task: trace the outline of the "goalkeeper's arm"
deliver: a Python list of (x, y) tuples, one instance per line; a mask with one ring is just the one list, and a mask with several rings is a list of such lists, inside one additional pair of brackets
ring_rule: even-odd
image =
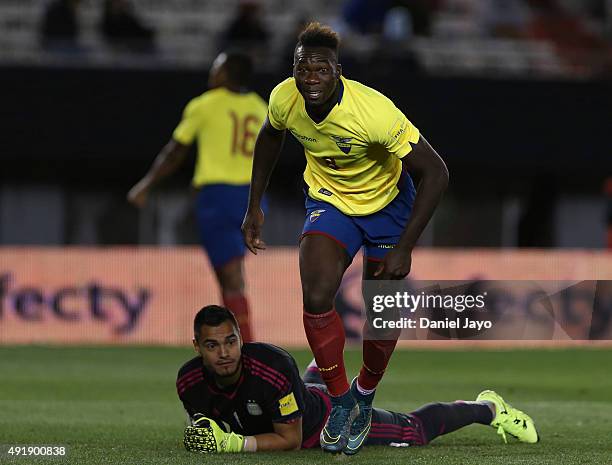
[(274, 433), (265, 433), (247, 437), (252, 438), (256, 441), (256, 450), (262, 451), (285, 450), (295, 450), (300, 449), (302, 441), (302, 418), (298, 418), (290, 423), (273, 423)]
[(300, 417), (291, 423), (273, 423), (274, 432), (260, 434), (252, 436), (244, 436), (231, 432), (226, 432), (221, 429), (214, 420), (198, 415), (198, 418), (194, 418), (194, 425), (185, 429), (184, 443), (187, 450), (197, 452), (248, 452), (278, 450), (293, 450), (301, 448), (302, 434), (302, 422)]

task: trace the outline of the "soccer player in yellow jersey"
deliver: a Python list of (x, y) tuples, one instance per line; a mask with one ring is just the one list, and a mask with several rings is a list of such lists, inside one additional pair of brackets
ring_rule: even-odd
[(266, 119), (267, 105), (257, 94), (246, 89), (252, 70), (251, 60), (245, 55), (234, 53), (222, 53), (216, 58), (210, 71), (209, 84), (210, 90), (190, 101), (186, 107), (181, 121), (168, 144), (162, 149), (146, 175), (128, 193), (129, 201), (138, 206), (143, 206), (153, 185), (162, 178), (172, 173), (184, 161), (191, 145), (197, 140), (198, 156), (192, 184), (198, 189), (196, 213), (201, 242), (208, 255), (220, 287), (224, 305), (232, 310), (236, 316), (244, 339), (251, 341), (253, 337), (249, 319), (249, 306), (244, 292), (243, 260), (245, 249), (240, 227), (247, 206), (253, 149), (258, 129)]
[[(374, 90), (342, 76), (342, 69), (338, 61), (338, 38), (334, 30), (312, 22), (300, 35), (294, 54), (293, 77), (282, 82), (271, 93), (267, 118), (259, 133), (255, 147), (249, 204), (242, 228), (247, 247), (254, 253), (266, 247), (259, 234), (264, 220), (261, 201), (288, 129), (304, 147), (307, 163), (304, 175), (306, 199), (306, 220), (300, 243), (300, 270), (303, 294), (305, 332), (320, 371), (330, 393), (333, 408), (320, 437), (321, 448), (327, 452), (353, 454), (363, 445), (370, 429), (373, 398), (396, 344), (399, 331), (379, 338), (368, 323), (364, 326), (363, 349), (363, 365), (358, 377), (349, 386), (343, 360), (345, 337), (342, 323), (334, 307), (334, 299), (344, 273), (359, 249), (364, 246), (364, 279), (403, 279), (410, 271), (412, 250), (434, 211), (448, 183), (448, 172), (444, 163), (418, 130), (388, 98)], [(353, 419), (354, 406), (359, 406), (359, 414)]]

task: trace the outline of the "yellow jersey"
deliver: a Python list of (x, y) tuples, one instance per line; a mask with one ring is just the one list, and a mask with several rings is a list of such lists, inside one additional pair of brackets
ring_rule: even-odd
[(389, 99), (379, 92), (360, 83), (341, 77), (343, 92), (339, 101), (321, 123), (315, 123), (306, 112), (305, 101), (297, 89), (294, 78), (287, 79), (275, 87), (270, 95), (268, 118), (273, 127), (279, 130), (288, 129), (303, 146), (307, 162), (304, 179), (309, 188), (308, 195), (315, 199), (328, 202), (347, 215), (360, 216), (372, 214), (382, 209), (394, 199), (398, 192), (397, 184), (402, 170), (401, 159), (412, 150), (411, 144), (418, 143), (419, 131)]
[(198, 153), (192, 185), (198, 187), (209, 184), (246, 185), (250, 184), (254, 144), (259, 131), (266, 117), (267, 106), (263, 99), (253, 92), (245, 93), (237, 93), (221, 87), (206, 92), (190, 101), (184, 110), (182, 119), (173, 133), (173, 138), (181, 144), (190, 145), (197, 139)]

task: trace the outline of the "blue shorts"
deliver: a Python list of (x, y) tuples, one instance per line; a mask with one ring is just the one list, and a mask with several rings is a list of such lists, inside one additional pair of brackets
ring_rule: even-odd
[(301, 238), (310, 234), (321, 234), (329, 237), (337, 242), (345, 249), (352, 260), (361, 247), (364, 246), (364, 254), (366, 259), (377, 261), (381, 261), (389, 250), (394, 248), (397, 244), (410, 216), (416, 194), (412, 178), (407, 174), (403, 172), (398, 183), (399, 193), (388, 205), (381, 210), (372, 214), (364, 216), (348, 216), (329, 203), (313, 199), (306, 194), (306, 218)]
[(249, 185), (236, 186), (222, 184), (204, 185), (198, 192), (196, 206), (196, 215), (201, 245), (205, 248), (213, 268), (218, 268), (239, 257), (243, 257), (246, 249), (241, 231), (241, 227), (248, 204)]

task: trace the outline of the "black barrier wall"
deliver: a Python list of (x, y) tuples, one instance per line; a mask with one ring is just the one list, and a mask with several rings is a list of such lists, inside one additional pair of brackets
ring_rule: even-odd
[[(451, 176), (449, 188), (424, 241), (427, 245), (460, 247), (505, 246), (536, 247), (604, 247), (605, 201), (601, 186), (612, 173), (612, 145), (609, 139), (612, 127), (612, 82), (596, 82), (445, 78), (403, 73), (386, 74), (380, 69), (361, 70), (347, 64), (345, 74), (383, 92), (399, 106), (446, 160)], [(207, 71), (131, 70), (0, 67), (1, 126), (0, 175), (0, 244), (108, 244), (159, 243), (162, 229), (174, 231), (166, 243), (197, 243), (194, 220), (184, 212), (176, 216), (176, 224), (162, 224), (161, 215), (169, 208), (162, 202), (143, 215), (127, 204), (124, 194), (142, 176), (162, 146), (169, 140), (187, 101), (206, 90)], [(300, 145), (290, 136), (271, 180), (270, 197), (276, 203), (267, 219), (269, 244), (293, 245), (303, 222), (301, 176), (305, 162)], [(179, 192), (186, 198), (195, 157), (159, 188)], [(272, 87), (290, 74), (257, 74), (253, 88), (267, 98)]]
[[(3, 179), (59, 177), (65, 182), (79, 182), (84, 172), (90, 172), (88, 182), (129, 181), (142, 174), (144, 167), (168, 139), (189, 99), (206, 89), (206, 72), (188, 71), (21, 68), (0, 69), (2, 140)], [(612, 86), (610, 82), (561, 82), (460, 79), (397, 75), (372, 79), (352, 74), (349, 68), (345, 74), (380, 90), (393, 99), (445, 158), (455, 174), (464, 172), (463, 179), (475, 176), (520, 178), (538, 171), (552, 172), (569, 178), (564, 182), (580, 184), (594, 182), (611, 169), (611, 147), (609, 136), (612, 120)], [(280, 166), (299, 175), (304, 163), (296, 143), (291, 144)], [(258, 75), (253, 87), (266, 98), (274, 85), (286, 76), (278, 75)]]

